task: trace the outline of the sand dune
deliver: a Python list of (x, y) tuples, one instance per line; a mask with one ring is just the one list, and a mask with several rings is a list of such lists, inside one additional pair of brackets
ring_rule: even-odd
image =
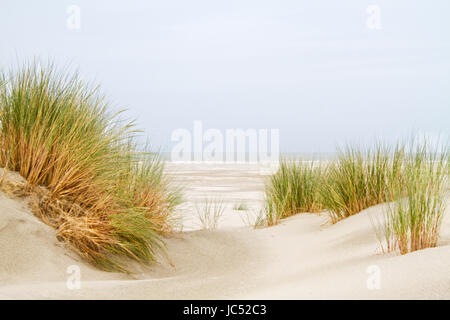
[[(11, 199), (4, 194), (0, 194), (0, 299), (26, 299), (30, 298), (47, 299), (59, 298), (66, 299), (275, 299), (329, 298), (334, 299), (450, 299), (450, 223), (448, 214), (443, 226), (440, 245), (436, 248), (423, 250), (402, 256), (395, 254), (382, 254), (370, 218), (383, 214), (383, 204), (371, 208), (331, 226), (326, 215), (300, 214), (285, 220), (278, 226), (256, 230), (242, 226), (226, 226), (214, 231), (193, 230), (181, 233), (167, 240), (167, 244), (170, 260), (147, 268), (136, 266), (132, 275), (102, 272), (83, 262), (56, 240), (54, 230), (42, 223), (32, 215), (25, 199)], [(68, 277), (67, 268), (72, 265), (78, 265), (81, 271), (81, 289), (69, 289), (66, 284)], [(240, 177), (239, 192), (242, 198), (246, 198), (245, 192), (254, 192), (254, 183), (260, 174), (255, 172), (247, 177)], [(378, 275), (379, 282), (371, 282)], [(230, 209), (227, 214), (238, 214)]]

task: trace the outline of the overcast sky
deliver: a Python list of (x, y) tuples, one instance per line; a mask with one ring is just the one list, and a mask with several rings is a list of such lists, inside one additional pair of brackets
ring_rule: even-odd
[[(170, 149), (170, 134), (177, 128), (191, 129), (194, 120), (202, 120), (205, 128), (231, 128), (280, 129), (280, 143), (282, 151), (301, 152), (325, 152), (333, 150), (336, 143), (382, 137), (391, 140), (414, 131), (437, 135), (449, 135), (450, 110), (450, 1), (401, 0), (372, 1), (356, 0), (337, 1), (263, 0), (61, 1), (2, 1), (0, 5), (0, 62), (2, 67), (8, 67), (18, 60), (38, 56), (53, 59), (61, 63), (70, 62), (80, 70), (83, 77), (99, 82), (115, 108), (126, 108), (150, 137), (154, 145)], [(80, 7), (81, 28), (73, 31), (67, 27), (67, 9), (71, 4)], [(369, 29), (367, 24), (369, 4), (380, 7), (381, 29)]]

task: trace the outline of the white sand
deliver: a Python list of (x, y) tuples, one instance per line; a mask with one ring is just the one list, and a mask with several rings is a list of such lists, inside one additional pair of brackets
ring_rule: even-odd
[[(259, 169), (248, 165), (224, 166), (172, 165), (171, 171), (176, 171), (179, 179), (186, 182), (186, 190), (189, 202), (186, 207), (191, 216), (189, 229), (195, 229), (195, 214), (192, 210), (192, 203), (204, 196), (218, 195), (224, 198), (229, 207), (218, 231), (187, 231), (167, 240), (168, 251), (174, 267), (166, 262), (148, 268), (136, 267), (136, 273), (131, 276), (102, 272), (84, 263), (55, 239), (55, 231), (37, 220), (31, 213), (24, 200), (10, 199), (0, 194), (0, 298), (25, 299), (31, 298), (122, 299), (241, 299), (300, 299), (304, 298), (359, 299), (450, 299), (450, 214), (444, 220), (440, 245), (436, 248), (423, 250), (403, 256), (392, 254), (381, 254), (369, 217), (383, 215), (383, 205), (373, 207), (334, 225), (329, 224), (327, 215), (300, 214), (285, 220), (278, 226), (257, 230), (242, 226), (242, 221), (235, 216), (240, 214), (231, 208), (236, 201), (246, 200), (247, 204), (256, 208), (262, 198), (263, 184)], [(70, 290), (66, 285), (67, 268), (75, 264), (81, 268), (81, 289)], [(367, 283), (371, 276), (368, 271), (379, 271), (380, 288), (369, 289)]]

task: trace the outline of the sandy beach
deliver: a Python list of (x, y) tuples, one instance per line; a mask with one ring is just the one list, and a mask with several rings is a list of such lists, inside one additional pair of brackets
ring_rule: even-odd
[[(450, 25), (448, 0), (352, 1), (79, 1), (1, 1), (0, 19), (2, 38), (0, 54), (0, 302), (18, 311), (16, 300), (53, 300), (70, 300), (65, 309), (103, 317), (109, 312), (127, 318), (141, 306), (146, 317), (169, 319), (238, 318), (284, 319), (283, 312), (303, 316), (310, 305), (312, 314), (338, 313), (348, 299), (368, 306), (363, 309), (388, 314), (386, 306), (400, 300), (395, 312), (400, 314), (437, 311), (413, 300), (450, 300)], [(115, 300), (97, 305), (88, 300)]]
[[(332, 225), (327, 214), (301, 213), (283, 220), (278, 226), (257, 229), (247, 226), (240, 217), (243, 212), (233, 209), (234, 204), (245, 201), (249, 210), (258, 209), (262, 203), (265, 178), (269, 172), (257, 165), (245, 164), (168, 164), (167, 169), (176, 182), (184, 185), (187, 202), (178, 209), (184, 211), (183, 230), (166, 239), (168, 259), (161, 259), (160, 263), (145, 267), (135, 264), (130, 275), (100, 271), (83, 261), (56, 239), (54, 230), (33, 216), (26, 199), (0, 194), (0, 298), (5, 299), (450, 299), (450, 221), (448, 213), (442, 225), (441, 237), (437, 247), (402, 255), (394, 253), (382, 254), (371, 220), (382, 215), (386, 204), (375, 206)], [(221, 197), (226, 205), (223, 217), (217, 230), (201, 230), (195, 214), (195, 204), (205, 197)], [(82, 288), (71, 288), (66, 284), (70, 278), (69, 266), (79, 266)]]

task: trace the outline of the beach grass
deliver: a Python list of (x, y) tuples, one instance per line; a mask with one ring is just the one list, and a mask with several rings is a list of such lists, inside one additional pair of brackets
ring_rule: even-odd
[(385, 253), (396, 250), (403, 254), (417, 250), (436, 246), (439, 238), (440, 228), (446, 207), (445, 191), (447, 192), (449, 169), (449, 156), (448, 147), (437, 150), (431, 149), (426, 139), (420, 143), (414, 137), (409, 144), (399, 142), (392, 148), (385, 144), (377, 143), (374, 147), (364, 148), (357, 146), (349, 146), (338, 152), (337, 158), (319, 166), (309, 163), (281, 161), (279, 170), (271, 176), (266, 186), (265, 225), (275, 225), (281, 219), (300, 212), (319, 212), (324, 209), (329, 213), (331, 222), (335, 223), (377, 204), (388, 203), (386, 213), (382, 221), (375, 221), (376, 232)]
[(405, 181), (391, 190), (394, 201), (390, 202), (384, 216), (384, 220), (376, 226), (382, 249), (386, 252), (397, 250), (402, 254), (436, 246), (439, 239), (440, 230), (446, 206), (445, 190), (449, 172), (448, 149), (438, 150), (433, 150), (425, 143), (410, 150), (404, 164), (404, 173)]
[(247, 210), (240, 213), (240, 218), (244, 225), (249, 227), (253, 227), (255, 229), (266, 226), (267, 225), (266, 214), (264, 210), (259, 209), (261, 210)]
[(202, 229), (208, 230), (212, 230), (217, 229), (220, 220), (224, 212), (225, 208), (225, 204), (223, 200), (218, 198), (210, 198), (206, 197), (200, 205), (196, 203), (196, 209), (197, 215), (201, 225)]
[(397, 145), (394, 149), (382, 144), (378, 144), (373, 148), (364, 149), (360, 147), (348, 146), (343, 150), (339, 151), (336, 160), (330, 162), (327, 169), (327, 174), (320, 188), (321, 200), (324, 206), (329, 211), (331, 219), (333, 223), (355, 214), (371, 206), (392, 200), (387, 197), (392, 193), (390, 191), (398, 185), (402, 184), (404, 151), (402, 145)]
[(27, 180), (30, 192), (36, 191), (39, 195), (34, 206), (36, 213), (42, 220), (56, 229), (58, 237), (81, 256), (101, 269), (112, 271), (127, 271), (121, 262), (121, 256), (126, 256), (143, 263), (148, 263), (155, 260), (156, 251), (164, 247), (161, 235), (170, 231), (170, 214), (180, 199), (178, 190), (172, 189), (169, 182), (163, 173), (163, 162), (154, 154), (140, 148), (136, 138), (138, 132), (134, 122), (121, 119), (121, 112), (111, 113), (107, 103), (98, 88), (82, 81), (77, 73), (66, 69), (58, 69), (54, 64), (34, 61), (1, 73), (0, 104), (0, 166), (18, 172)]
[(244, 202), (239, 202), (241, 203), (237, 203), (233, 205), (233, 210), (238, 211), (247, 211), (249, 209), (247, 204)]
[(280, 163), (279, 169), (274, 174), (270, 176), (265, 189), (265, 204), (266, 220), (269, 225), (277, 224), (280, 219), (302, 212), (320, 212), (323, 208), (319, 192), (319, 188), (322, 184), (325, 173), (320, 163), (313, 162), (297, 161), (283, 159)]

